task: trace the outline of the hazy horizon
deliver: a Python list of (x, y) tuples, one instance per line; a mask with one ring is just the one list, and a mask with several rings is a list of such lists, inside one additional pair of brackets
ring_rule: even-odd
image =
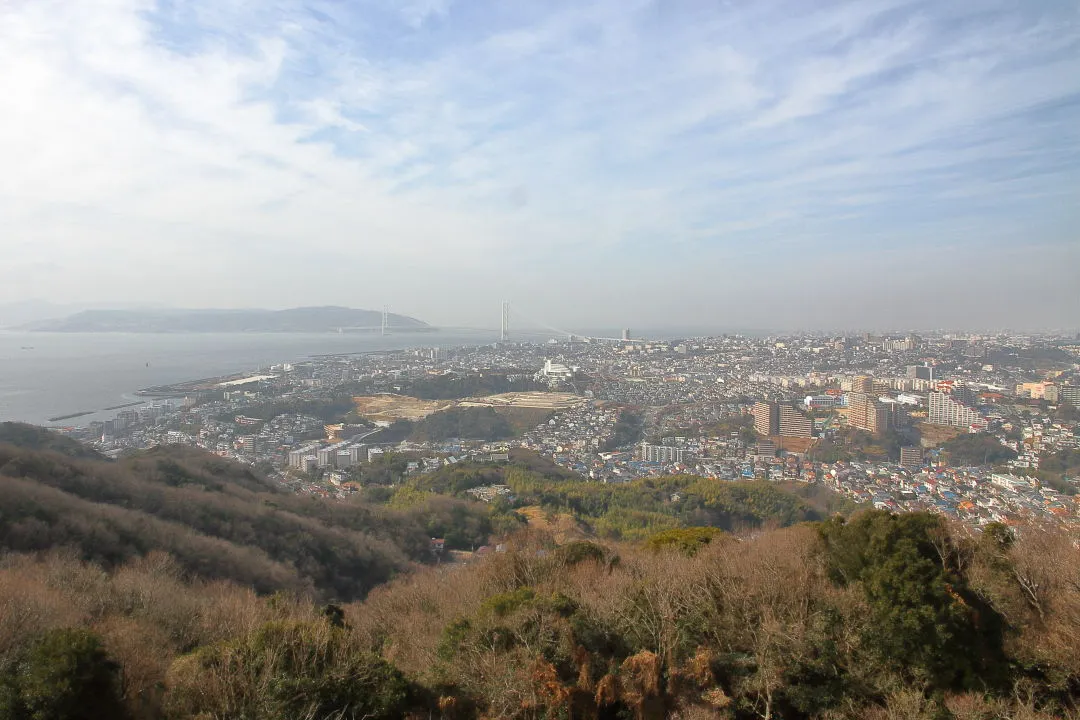
[[(834, 336), (863, 334), (900, 335), (912, 333), (991, 335), (1004, 332), (1017, 333), (1080, 335), (1080, 330), (1075, 327), (1029, 326), (1000, 327), (986, 326), (922, 326), (775, 326), (721, 325), (713, 323), (646, 325), (641, 323), (586, 325), (571, 320), (557, 328), (543, 321), (515, 316), (511, 306), (509, 341), (523, 340), (532, 342), (543, 336), (557, 336), (561, 331), (595, 337), (614, 335), (628, 328), (635, 338), (705, 337), (726, 334), (741, 334), (751, 336)], [(10, 304), (0, 304), (0, 332), (20, 332), (24, 326), (43, 320), (61, 319), (88, 310), (180, 311), (270, 311), (318, 307), (314, 306), (276, 307), (191, 308), (158, 304), (120, 303), (89, 303), (85, 305), (56, 306), (40, 299)], [(449, 330), (462, 329), (480, 330), (498, 333), (498, 320), (488, 317), (480, 324), (428, 323), (436, 328)], [(12, 307), (26, 314), (10, 314)], [(377, 312), (379, 308), (352, 308)], [(57, 309), (53, 313), (44, 309), (50, 307)], [(403, 338), (418, 337), (404, 333)], [(409, 316), (425, 322), (423, 317)]]
[(697, 2), (466, 3), (459, 0), (215, 2), (15, 0), (0, 7), (0, 158), (0, 306), (43, 297), (59, 305), (282, 308), (327, 305), (389, 310), (443, 326), (497, 327), (500, 300), (512, 301), (512, 313), (558, 327), (692, 327), (794, 329), (1078, 329), (1080, 313), (1080, 6), (1055, 0), (1019, 4), (984, 0), (953, 6), (904, 0), (811, 4), (777, 0), (741, 5)]

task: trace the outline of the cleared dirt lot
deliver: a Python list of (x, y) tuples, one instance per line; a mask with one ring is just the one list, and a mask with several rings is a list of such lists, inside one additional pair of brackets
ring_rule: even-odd
[(406, 396), (386, 394), (382, 395), (352, 397), (357, 414), (370, 420), (383, 420), (392, 422), (396, 420), (407, 420), (414, 421), (422, 419), (436, 412), (454, 406), (453, 401), (428, 401)]
[(544, 419), (546, 412), (570, 408), (585, 402), (584, 398), (568, 393), (530, 392), (517, 392), (459, 400), (428, 401), (402, 395), (384, 394), (369, 396), (358, 396), (353, 398), (357, 414), (370, 420), (392, 422), (396, 420), (417, 421), (435, 413), (454, 407), (491, 407), (527, 424), (535, 419), (534, 425)]
[(498, 408), (502, 407), (521, 408), (532, 408), (548, 410), (557, 410), (570, 408), (585, 402), (585, 398), (569, 393), (539, 392), (513, 392), (476, 398), (468, 398), (460, 401), (460, 405), (473, 407), (484, 406)]

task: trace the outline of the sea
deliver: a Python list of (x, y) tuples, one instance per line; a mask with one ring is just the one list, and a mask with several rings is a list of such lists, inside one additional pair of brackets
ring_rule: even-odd
[[(56, 427), (74, 426), (115, 417), (118, 406), (139, 402), (149, 404), (152, 400), (135, 394), (138, 390), (163, 385), (248, 372), (254, 373), (275, 364), (301, 361), (315, 356), (419, 348), (475, 346), (497, 342), (498, 332), (491, 329), (441, 328), (434, 332), (389, 334), (367, 333), (330, 333), (310, 334), (288, 333), (179, 333), (171, 334), (125, 333), (59, 333), (29, 332), (0, 329), (0, 421), (17, 421)], [(721, 334), (730, 330), (701, 328), (643, 330), (637, 337), (669, 339)], [(565, 340), (566, 336), (545, 331), (525, 331), (513, 340), (541, 343), (553, 339)], [(582, 334), (599, 338), (618, 338), (619, 329), (585, 330)], [(760, 335), (765, 331), (733, 331)]]
[[(114, 417), (117, 411), (108, 408), (149, 399), (135, 395), (136, 391), (153, 386), (259, 370), (283, 362), (296, 362), (318, 355), (355, 353), (424, 347), (451, 347), (485, 344), (497, 341), (497, 331), (449, 329), (436, 332), (390, 335), (359, 333), (290, 334), (284, 333), (131, 334), (123, 333), (56, 333), (0, 331), (0, 421), (17, 421), (50, 426), (71, 426)], [(90, 413), (73, 419), (49, 421), (54, 418), (77, 413)]]

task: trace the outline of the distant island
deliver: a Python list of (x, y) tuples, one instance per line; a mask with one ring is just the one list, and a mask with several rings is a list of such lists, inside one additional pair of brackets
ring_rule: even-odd
[[(383, 321), (382, 312), (333, 306), (273, 310), (251, 309), (163, 309), (141, 310), (87, 310), (63, 318), (37, 321), (21, 326), (23, 330), (38, 332), (212, 333), (236, 333), (247, 332), (280, 333), (367, 332), (381, 330)], [(387, 328), (395, 332), (425, 332), (435, 330), (430, 325), (414, 318), (397, 314), (386, 314)]]

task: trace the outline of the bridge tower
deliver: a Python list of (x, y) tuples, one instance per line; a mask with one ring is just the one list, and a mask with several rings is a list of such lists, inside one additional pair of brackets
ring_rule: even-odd
[(509, 328), (509, 314), (510, 302), (504, 300), (501, 304), (500, 342), (504, 342), (507, 340)]
[(388, 311), (387, 306), (384, 305), (382, 310), (381, 327), (381, 335), (385, 336), (387, 334), (388, 326)]

